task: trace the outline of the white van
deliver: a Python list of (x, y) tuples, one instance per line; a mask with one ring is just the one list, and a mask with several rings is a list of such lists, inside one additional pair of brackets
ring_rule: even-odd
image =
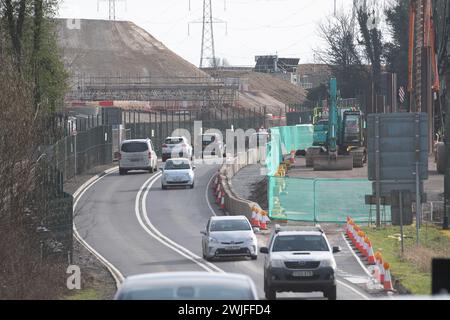
[(156, 153), (151, 140), (149, 139), (142, 139), (140, 140), (129, 140), (123, 141), (120, 148), (119, 165), (119, 171), (120, 175), (125, 175), (128, 171), (133, 170), (147, 170), (152, 173), (158, 170), (158, 161)]

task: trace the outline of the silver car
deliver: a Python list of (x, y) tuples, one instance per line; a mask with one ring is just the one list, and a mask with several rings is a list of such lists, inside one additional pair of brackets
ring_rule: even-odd
[(158, 166), (158, 161), (157, 157), (152, 141), (149, 139), (138, 139), (136, 140), (129, 140), (123, 141), (120, 147), (119, 162), (119, 171), (120, 175), (124, 175), (128, 173), (128, 171), (135, 170), (147, 170), (151, 173), (157, 170)]
[(204, 272), (175, 272), (173, 273), (160, 273), (132, 276), (126, 278), (115, 295), (115, 300), (201, 300), (258, 300), (256, 287), (252, 279), (246, 275), (210, 273)]
[(209, 261), (217, 257), (238, 257), (240, 256), (249, 257), (253, 260), (257, 260), (258, 248), (256, 236), (248, 219), (244, 216), (236, 216), (228, 217), (211, 217), (207, 224), (206, 231), (200, 232), (203, 234), (202, 243), (203, 258)]
[(195, 168), (189, 159), (181, 158), (171, 159), (167, 160), (164, 166), (162, 175), (161, 180), (162, 185), (162, 189), (166, 189), (173, 186), (188, 186), (192, 189), (194, 188), (195, 180), (195, 176), (194, 172)]

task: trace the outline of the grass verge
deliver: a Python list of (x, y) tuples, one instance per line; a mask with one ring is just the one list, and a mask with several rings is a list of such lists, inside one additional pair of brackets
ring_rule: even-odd
[(405, 250), (403, 256), (401, 252), (400, 227), (389, 226), (381, 229), (377, 229), (366, 227), (362, 228), (372, 242), (375, 251), (381, 251), (384, 260), (390, 263), (391, 267), (392, 276), (413, 294), (420, 295), (426, 295), (431, 294), (431, 263), (433, 258), (450, 258), (450, 237), (434, 225), (424, 224), (419, 232), (420, 245), (416, 246), (416, 230), (415, 226), (408, 226), (404, 228), (404, 233), (405, 237), (404, 246)]

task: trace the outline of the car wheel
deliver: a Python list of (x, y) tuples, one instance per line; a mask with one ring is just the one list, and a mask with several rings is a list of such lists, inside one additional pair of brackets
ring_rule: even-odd
[(334, 287), (329, 288), (325, 294), (325, 295), (328, 299), (329, 300), (337, 300), (337, 290), (336, 286), (332, 286)]
[(195, 186), (194, 183), (190, 186), (190, 189), (194, 189)]
[(150, 174), (154, 173), (154, 168), (152, 167), (148, 170)]
[(122, 175), (126, 175), (127, 173), (127, 171), (123, 169), (119, 169), (119, 174)]
[(253, 261), (257, 260), (258, 256), (256, 255), (252, 255), (251, 258), (251, 260), (255, 260)]
[(265, 298), (268, 300), (276, 300), (276, 295), (277, 295), (275, 290), (271, 287), (270, 286), (266, 286), (264, 289), (265, 293)]
[(162, 189), (165, 190), (167, 189), (167, 186), (162, 185)]

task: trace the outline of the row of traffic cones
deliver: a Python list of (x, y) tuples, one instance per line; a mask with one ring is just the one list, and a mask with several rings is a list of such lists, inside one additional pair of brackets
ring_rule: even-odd
[(365, 233), (362, 230), (350, 217), (347, 217), (346, 232), (347, 237), (351, 240), (355, 248), (365, 257), (366, 257), (369, 265), (375, 266), (374, 270), (374, 276), (384, 287), (385, 291), (394, 291), (392, 281), (390, 270), (390, 264), (383, 261), (383, 258), (381, 252), (374, 253), (372, 243)]
[(222, 185), (221, 181), (221, 177), (219, 173), (214, 179), (214, 183), (212, 184), (213, 194), (215, 196), (216, 202), (220, 207), (220, 208), (224, 210), (225, 208), (225, 192)]
[(262, 230), (268, 230), (268, 223), (270, 223), (270, 217), (269, 219), (268, 214), (266, 211), (262, 210), (256, 206), (252, 206), (252, 217), (251, 221), (252, 227), (256, 227), (261, 229)]

